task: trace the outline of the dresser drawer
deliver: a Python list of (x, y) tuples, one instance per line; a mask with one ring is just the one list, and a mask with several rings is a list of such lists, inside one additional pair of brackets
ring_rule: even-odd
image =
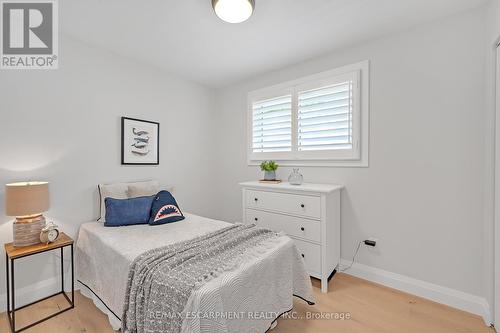
[(304, 216), (318, 219), (321, 218), (321, 205), (320, 197), (303, 195), (253, 190), (247, 190), (246, 195), (246, 208), (263, 209)]
[(296, 239), (293, 240), (299, 252), (305, 260), (305, 266), (309, 273), (313, 272), (313, 273), (317, 274), (321, 273), (321, 249), (320, 245), (318, 245)]
[(273, 213), (251, 209), (246, 209), (246, 223), (254, 223), (261, 227), (268, 228), (272, 230), (280, 232), (282, 231), (291, 236), (307, 239), (313, 241), (320, 242), (320, 221), (313, 220), (297, 217)]

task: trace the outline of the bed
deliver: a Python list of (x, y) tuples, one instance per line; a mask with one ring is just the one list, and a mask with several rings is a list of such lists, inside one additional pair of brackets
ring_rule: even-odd
[[(210, 280), (192, 292), (186, 305), (185, 313), (191, 314), (183, 319), (181, 332), (211, 332), (266, 332), (281, 314), (291, 310), (293, 306), (293, 296), (298, 297), (311, 304), (314, 302), (310, 279), (301, 257), (291, 239), (284, 235), (280, 235), (275, 243), (256, 255), (246, 259), (238, 266)], [(132, 262), (141, 254), (149, 250), (195, 238), (227, 227), (233, 224), (186, 213), (184, 221), (156, 226), (139, 225), (109, 228), (98, 222), (85, 223), (81, 225), (76, 246), (77, 278), (82, 294), (92, 299), (98, 308), (108, 316), (111, 325), (116, 331), (122, 327), (121, 321), (126, 299), (127, 279)]]

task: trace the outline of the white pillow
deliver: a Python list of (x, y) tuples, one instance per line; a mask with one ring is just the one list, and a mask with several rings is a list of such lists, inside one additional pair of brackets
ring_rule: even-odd
[(125, 183), (103, 184), (99, 184), (98, 186), (100, 197), (100, 218), (98, 218), (98, 222), (105, 222), (106, 210), (105, 203), (105, 199), (109, 197), (117, 199), (122, 199), (133, 198), (143, 196), (156, 195), (159, 191), (159, 182), (155, 180), (149, 181)]
[(129, 198), (133, 198), (138, 197), (155, 195), (159, 192), (160, 188), (159, 183), (158, 181), (152, 180), (152, 181), (129, 183), (128, 184), (128, 189), (127, 194)]
[(100, 217), (97, 221), (105, 222), (106, 211), (105, 202), (105, 198), (111, 197), (117, 199), (126, 199), (128, 196), (127, 192), (128, 190), (128, 185), (125, 183), (117, 183), (113, 184), (99, 184), (98, 186), (100, 198)]

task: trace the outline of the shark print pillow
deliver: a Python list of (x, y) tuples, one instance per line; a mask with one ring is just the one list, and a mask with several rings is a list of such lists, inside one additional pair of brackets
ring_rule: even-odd
[(169, 191), (163, 190), (158, 193), (153, 201), (151, 212), (151, 216), (149, 220), (149, 225), (157, 225), (179, 221), (185, 218), (182, 213), (175, 199)]

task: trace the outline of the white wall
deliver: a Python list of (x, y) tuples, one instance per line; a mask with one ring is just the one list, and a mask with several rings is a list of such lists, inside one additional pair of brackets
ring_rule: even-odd
[[(0, 79), (0, 184), (31, 179), (50, 180), (52, 208), (46, 215), (55, 219), (64, 231), (75, 236), (80, 223), (96, 219), (98, 212), (96, 184), (103, 182), (139, 180), (154, 178), (175, 186), (175, 195), (184, 210), (205, 215), (212, 215), (211, 180), (213, 160), (212, 152), (214, 140), (212, 131), (214, 96), (213, 91), (196, 84), (163, 73), (151, 68), (65, 38), (60, 41), (60, 69), (52, 71), (1, 71)], [(160, 166), (120, 166), (120, 119), (122, 115), (160, 122)], [(54, 257), (46, 256), (37, 262), (37, 258), (27, 258), (20, 262), (16, 275), (19, 287), (53, 276), (56, 267), (45, 263), (54, 261)], [(4, 187), (0, 187), (0, 244), (12, 240), (12, 219), (4, 215)], [(5, 289), (5, 273), (0, 275), (0, 298)], [(0, 267), (4, 268), (4, 255), (0, 255)]]
[[(367, 265), (484, 297), (482, 260), (484, 252), (483, 204), (484, 188), (485, 56), (484, 9), (479, 9), (340, 52), (334, 53), (219, 90), (216, 98), (217, 122), (220, 129), (217, 136), (220, 203), (225, 207), (216, 212), (219, 218), (229, 220), (241, 220), (241, 203), (238, 182), (258, 178), (261, 171), (246, 164), (245, 113), (247, 92), (277, 83), (367, 59), (371, 60), (371, 97), (370, 168), (337, 168), (301, 167), (307, 182), (345, 183), (346, 189), (342, 195), (342, 258), (350, 260), (359, 241), (371, 236), (379, 238), (378, 251), (361, 250), (357, 261)], [(286, 179), (291, 168), (280, 168), (277, 175)]]

